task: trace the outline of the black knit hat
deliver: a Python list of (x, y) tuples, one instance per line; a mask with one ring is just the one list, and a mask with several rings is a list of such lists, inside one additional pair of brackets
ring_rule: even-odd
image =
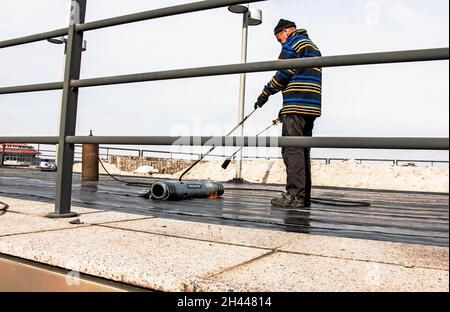
[(296, 24), (294, 22), (287, 20), (281, 19), (278, 24), (275, 28), (274, 31), (275, 35), (282, 31), (282, 30), (287, 28), (296, 27)]

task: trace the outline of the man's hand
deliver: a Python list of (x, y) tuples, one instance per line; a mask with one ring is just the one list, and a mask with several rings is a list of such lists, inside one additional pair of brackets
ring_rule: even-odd
[(264, 94), (262, 94), (258, 97), (257, 101), (254, 106), (255, 109), (263, 107), (268, 101), (269, 97), (263, 93)]

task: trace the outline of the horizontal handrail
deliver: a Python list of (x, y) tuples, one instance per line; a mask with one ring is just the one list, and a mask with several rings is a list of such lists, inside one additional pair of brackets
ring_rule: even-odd
[(210, 0), (206, 1), (202, 1), (153, 10), (116, 17), (82, 24), (76, 25), (76, 31), (88, 31), (130, 23), (159, 18), (195, 12), (213, 9), (228, 6), (246, 3), (260, 2), (265, 0)]
[[(82, 24), (78, 24), (74, 27), (77, 32), (86, 31), (136, 22), (187, 13), (212, 9), (239, 4), (265, 1), (267, 0), (209, 0), (205, 1), (202, 1), (153, 10), (132, 14), (105, 19)], [(68, 27), (59, 29), (27, 36), (0, 41), (0, 48), (4, 48), (26, 44), (57, 37), (66, 36), (68, 33)]]
[[(333, 56), (318, 57), (298, 59), (248, 63), (184, 69), (114, 76), (76, 80), (71, 81), (71, 87), (89, 87), (140, 82), (212, 76), (269, 71), (297, 68), (332, 67), (384, 64), (395, 63), (448, 60), (450, 57), (449, 48), (439, 48), (435, 49), (413, 50), (406, 51), (386, 52)], [(62, 89), (64, 83), (60, 82), (40, 84), (7, 87), (0, 88), (0, 94), (4, 94), (50, 90)]]
[(371, 53), (335, 56), (316, 57), (297, 59), (260, 62), (205, 67), (185, 69), (154, 72), (115, 76), (88, 79), (74, 80), (71, 84), (72, 87), (88, 87), (108, 85), (152, 81), (214, 76), (247, 73), (262, 72), (276, 70), (296, 69), (322, 67), (333, 67), (395, 63), (427, 61), (449, 60), (449, 48), (439, 48), (437, 49), (432, 49), (405, 51)]
[(165, 146), (169, 145), (184, 146), (206, 146), (255, 147), (286, 147), (284, 146), (299, 147), (330, 148), (383, 149), (399, 149), (422, 150), (449, 150), (449, 138), (368, 138), (346, 137), (220, 137), (181, 137), (159, 136), (150, 137), (132, 136), (125, 137), (87, 136), (68, 136), (65, 141), (70, 144), (85, 144), (85, 143), (129, 145), (152, 145)]
[(63, 88), (63, 82), (54, 82), (50, 83), (45, 83), (26, 85), (16, 86), (6, 87), (0, 88), (0, 94), (8, 94), (25, 93), (30, 92), (43, 91), (62, 90)]
[[(182, 137), (158, 136), (67, 136), (65, 142), (71, 144), (98, 144), (133, 145), (145, 145), (166, 146), (170, 145), (179, 146), (213, 146), (246, 147), (298, 147), (360, 149), (396, 149), (419, 150), (449, 150), (449, 138), (411, 138), (401, 137), (395, 138), (351, 137), (225, 137), (221, 136), (217, 137), (212, 137), (186, 136)], [(59, 137), (0, 137), (0, 143), (19, 143), (42, 144), (59, 144)]]
[(15, 46), (26, 44), (53, 38), (65, 36), (68, 34), (68, 27), (64, 28), (63, 28), (51, 31), (36, 34), (22, 37), (15, 38), (3, 41), (0, 41), (0, 48), (3, 48)]

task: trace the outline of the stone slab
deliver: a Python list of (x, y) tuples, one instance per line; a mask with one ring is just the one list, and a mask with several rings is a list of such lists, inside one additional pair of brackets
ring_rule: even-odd
[(112, 223), (107, 226), (137, 231), (141, 231), (149, 233), (180, 237), (261, 248), (275, 249), (288, 252), (355, 260), (375, 262), (400, 265), (408, 267), (419, 267), (449, 270), (449, 248), (375, 241), (316, 235), (244, 228), (229, 226), (155, 218), (153, 219)]
[(299, 235), (295, 241), (287, 245), (280, 248), (281, 251), (338, 258), (401, 265), (407, 267), (415, 267), (430, 268), (444, 270), (449, 270), (449, 248), (419, 245), (355, 239), (324, 236), (310, 235)]
[(9, 212), (8, 212), (0, 216), (0, 237), (14, 235), (39, 232), (60, 229), (72, 229), (77, 227), (81, 225), (73, 225), (68, 222), (68, 220), (58, 219), (51, 219), (40, 217)]
[(0, 237), (0, 253), (19, 257), (75, 271), (116, 281), (160, 291), (186, 291), (193, 290), (198, 281), (266, 254), (267, 250), (220, 244), (120, 230), (96, 226), (89, 226), (67, 231), (58, 231), (6, 237)]
[(199, 291), (236, 291), (267, 292), (275, 291), (292, 292), (424, 292), (449, 291), (449, 271), (432, 269), (414, 268), (406, 268), (402, 266), (323, 257), (278, 252), (276, 253), (207, 279), (197, 285)]
[(238, 227), (212, 224), (181, 221), (168, 219), (157, 218), (144, 220), (112, 223), (107, 226), (125, 229), (163, 235), (180, 237), (222, 243), (263, 248), (275, 249), (295, 241), (297, 237), (297, 234), (267, 230), (253, 229)]

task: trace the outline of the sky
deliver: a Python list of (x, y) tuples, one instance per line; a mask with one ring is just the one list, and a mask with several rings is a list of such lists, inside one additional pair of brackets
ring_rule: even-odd
[[(276, 60), (281, 50), (273, 35), (273, 29), (280, 18), (296, 21), (298, 27), (307, 29), (311, 38), (320, 48), (324, 56), (445, 47), (449, 47), (449, 2), (445, 0), (420, 1), (416, 0), (271, 0), (250, 5), (263, 11), (263, 24), (249, 29), (248, 62)], [(431, 62), (336, 68), (324, 68), (323, 91), (323, 116), (316, 122), (314, 136), (402, 137), (449, 137), (449, 61)], [(223, 135), (238, 122), (239, 75), (119, 85), (81, 89), (78, 107), (77, 135), (88, 135), (91, 129), (95, 135), (129, 136), (178, 135)], [(87, 78), (234, 63), (240, 63), (242, 17), (223, 8), (140, 22), (86, 33), (87, 51), (83, 53), (81, 78)], [(57, 135), (61, 91), (49, 91), (11, 95), (0, 95), (0, 136)], [(0, 87), (58, 81), (62, 80), (64, 57), (63, 46), (42, 42), (0, 49)], [(70, 0), (0, 0), (0, 41), (64, 27), (68, 24)], [(180, 0), (88, 0), (86, 21), (90, 21), (186, 3)], [(448, 160), (448, 152), (317, 150), (312, 151), (315, 157), (382, 157)], [(282, 102), (280, 94), (271, 98), (268, 104), (246, 123), (245, 135), (254, 135), (276, 118)], [(246, 112), (251, 111), (254, 102), (274, 73), (247, 74)], [(278, 149), (246, 150), (252, 155), (278, 154)], [(268, 135), (281, 135), (279, 127), (273, 129)]]

